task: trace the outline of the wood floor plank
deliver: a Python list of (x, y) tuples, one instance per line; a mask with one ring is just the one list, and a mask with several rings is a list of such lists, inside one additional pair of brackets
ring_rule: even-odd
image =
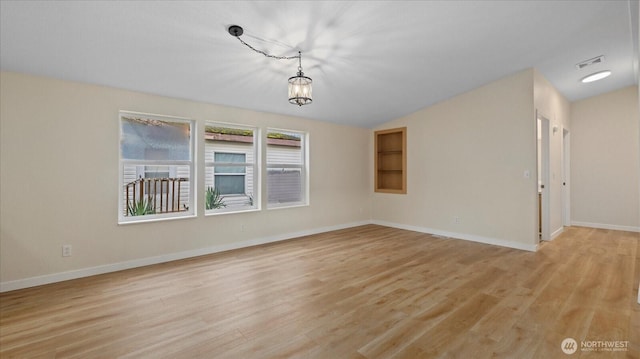
[(536, 298), (532, 296), (530, 289), (514, 286), (509, 295), (502, 300), (491, 310), (478, 321), (470, 330), (477, 333), (484, 333), (485, 336), (497, 342), (503, 341), (512, 332), (523, 332), (522, 328), (515, 328), (514, 325), (520, 320), (522, 315), (531, 305)]
[(445, 353), (456, 347), (465, 341), (466, 337), (465, 333), (484, 315), (494, 307), (499, 302), (498, 298), (481, 293), (480, 292), (463, 305), (457, 308), (444, 320), (439, 323), (420, 337), (415, 343), (423, 350), (427, 357), (436, 357), (441, 353)]
[[(611, 354), (615, 357), (637, 358), (640, 351), (640, 305), (636, 303), (640, 268), (640, 234), (570, 226), (552, 242), (546, 242), (534, 253), (374, 225), (367, 225), (274, 243), (0, 294), (0, 358), (318, 358), (372, 359), (391, 358), (564, 358), (560, 345), (567, 336), (578, 341), (616, 340), (629, 342), (628, 350)], [(602, 357), (602, 353), (580, 350), (571, 357)]]

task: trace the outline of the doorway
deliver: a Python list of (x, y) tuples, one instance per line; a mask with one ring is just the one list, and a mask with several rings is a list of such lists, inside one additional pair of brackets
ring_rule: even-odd
[(563, 222), (563, 226), (571, 226), (570, 205), (570, 134), (569, 130), (563, 128), (562, 147), (562, 180), (562, 184)]
[(549, 179), (550, 171), (550, 121), (546, 118), (542, 116), (537, 116), (537, 192), (538, 216), (537, 220), (538, 224), (538, 236), (540, 240), (550, 240), (549, 211), (550, 213), (549, 203), (550, 183)]

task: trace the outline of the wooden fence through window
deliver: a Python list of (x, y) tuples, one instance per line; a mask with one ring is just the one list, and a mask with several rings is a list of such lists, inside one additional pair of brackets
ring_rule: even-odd
[[(185, 211), (188, 210), (188, 206), (180, 203), (181, 185), (184, 182), (188, 182), (188, 178), (140, 178), (125, 185), (125, 196), (126, 206), (134, 206), (141, 201), (145, 201), (150, 204), (156, 213), (165, 213)], [(125, 215), (130, 217), (129, 211), (125, 207)]]

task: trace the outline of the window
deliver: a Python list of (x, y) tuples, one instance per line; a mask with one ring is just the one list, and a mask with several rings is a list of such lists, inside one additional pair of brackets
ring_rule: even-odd
[(269, 129), (267, 135), (267, 186), (268, 208), (272, 208), (283, 207), (307, 204), (307, 164), (306, 134), (294, 131)]
[(171, 170), (170, 166), (144, 166), (144, 172), (143, 174), (145, 178), (166, 178), (170, 177)]
[[(217, 188), (222, 195), (241, 195), (245, 194), (246, 171), (246, 167), (220, 166), (214, 166), (214, 187)], [(246, 163), (246, 153), (237, 153), (215, 152), (214, 155), (214, 163), (238, 163), (242, 164)]]
[[(144, 192), (146, 195), (150, 194), (154, 191), (153, 187), (154, 183), (153, 179), (169, 178), (176, 177), (176, 168), (173, 166), (136, 166), (136, 179), (143, 178), (148, 180), (144, 182)], [(168, 189), (168, 181), (161, 181), (160, 184), (162, 187), (165, 194)]]
[(194, 122), (190, 120), (128, 112), (120, 112), (120, 172), (119, 223), (133, 222), (190, 216), (195, 215), (195, 210), (192, 205), (194, 196), (194, 188), (191, 184), (194, 172), (193, 154), (194, 150), (193, 131)]
[(257, 129), (246, 126), (207, 122), (205, 126), (205, 189), (204, 196), (206, 214), (225, 213), (256, 209), (258, 208), (258, 195), (259, 184), (257, 180), (258, 171), (256, 162), (257, 154)]

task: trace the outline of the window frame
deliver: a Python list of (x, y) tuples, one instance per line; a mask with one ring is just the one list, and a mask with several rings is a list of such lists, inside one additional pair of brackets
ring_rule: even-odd
[[(234, 193), (222, 194), (228, 196), (232, 196), (236, 195), (239, 196), (246, 195), (247, 179), (247, 170), (246, 153), (241, 152), (223, 151), (214, 151), (214, 164), (218, 164), (213, 166), (213, 182), (215, 187), (216, 180), (216, 176), (243, 176), (243, 185), (244, 193)], [(244, 162), (216, 162), (215, 159), (216, 154), (227, 154), (242, 155), (246, 158)], [(236, 167), (243, 168), (245, 172), (224, 172), (216, 173), (216, 167)], [(231, 166), (226, 164), (236, 163), (239, 165)]]
[[(206, 209), (206, 201), (207, 183), (205, 178), (202, 189), (202, 194), (204, 205), (204, 212), (205, 216), (210, 216), (259, 211), (261, 210), (261, 160), (261, 131), (259, 127), (248, 125), (215, 121), (205, 121), (204, 125), (203, 138), (207, 135), (206, 126), (219, 127), (240, 130), (251, 130), (253, 133), (253, 138), (251, 152), (253, 155), (253, 162), (247, 162), (248, 152), (243, 152), (224, 149), (217, 150), (213, 148), (213, 161), (206, 161), (207, 145), (204, 139), (204, 151), (205, 155), (204, 166), (206, 178), (207, 168), (212, 168), (213, 183), (215, 186), (215, 167), (240, 167), (246, 170), (242, 173), (228, 173), (231, 175), (237, 175), (241, 174), (245, 177), (244, 182), (245, 190), (245, 194), (228, 194), (222, 196), (234, 198), (245, 196), (250, 197), (253, 205), (244, 207), (226, 207), (214, 209)], [(245, 154), (245, 162), (215, 162), (215, 153)], [(252, 184), (253, 193), (246, 193), (247, 185), (248, 168), (252, 168)]]
[[(118, 115), (119, 135), (118, 158), (119, 173), (118, 176), (118, 225), (151, 222), (197, 217), (197, 200), (195, 194), (195, 189), (197, 185), (196, 160), (196, 148), (197, 128), (196, 121), (190, 118), (172, 116), (131, 111), (121, 110)], [(126, 216), (124, 213), (125, 205), (124, 184), (124, 170), (126, 166), (136, 166), (136, 175), (138, 176), (138, 166), (143, 166), (143, 173), (146, 166), (169, 166), (169, 172), (175, 171), (178, 166), (189, 166), (189, 188), (188, 192), (189, 204), (189, 209), (185, 211), (172, 212), (139, 216)], [(189, 160), (151, 160), (123, 159), (122, 147), (123, 129), (123, 117), (142, 117), (148, 119), (168, 122), (189, 124)]]
[[(289, 208), (310, 206), (310, 202), (309, 189), (310, 185), (309, 180), (310, 176), (309, 161), (309, 132), (305, 131), (269, 127), (266, 131), (265, 140), (266, 155), (265, 157), (266, 167), (265, 165), (267, 196), (266, 210), (271, 210)], [(300, 169), (301, 177), (301, 194), (302, 200), (296, 202), (274, 203), (269, 202), (268, 184), (269, 178), (269, 169), (288, 169), (286, 168)], [(300, 135), (301, 164), (273, 163), (269, 163), (269, 140), (268, 135), (273, 132), (282, 133), (290, 133)]]

